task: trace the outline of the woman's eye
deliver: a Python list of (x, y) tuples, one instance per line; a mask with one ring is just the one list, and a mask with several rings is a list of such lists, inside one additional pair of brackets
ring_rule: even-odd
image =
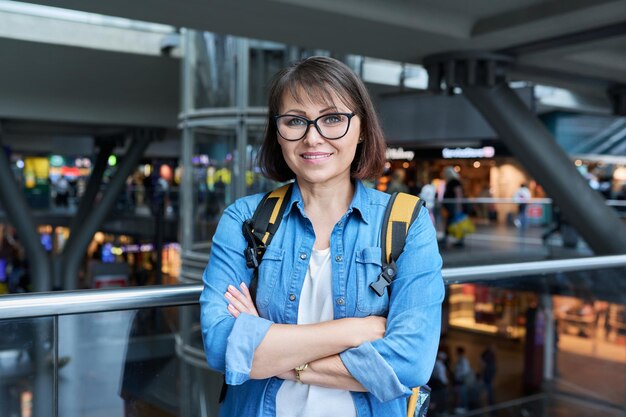
[(343, 120), (343, 115), (333, 114), (332, 115), (328, 115), (323, 118), (323, 123), (328, 124), (334, 124), (341, 123)]
[(287, 119), (286, 124), (289, 126), (301, 126), (306, 125), (306, 123), (303, 119), (295, 117)]

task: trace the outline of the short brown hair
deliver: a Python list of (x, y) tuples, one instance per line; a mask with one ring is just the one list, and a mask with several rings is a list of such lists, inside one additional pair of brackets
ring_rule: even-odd
[(279, 113), (284, 93), (288, 91), (297, 102), (302, 102), (301, 92), (305, 91), (308, 99), (315, 102), (333, 103), (332, 92), (361, 119), (361, 135), (363, 142), (358, 145), (351, 169), (351, 177), (364, 180), (376, 180), (384, 171), (386, 145), (383, 132), (367, 89), (357, 75), (345, 64), (335, 59), (327, 57), (316, 56), (307, 58), (281, 70), (274, 77), (270, 87), (269, 96), (268, 115), (264, 140), (261, 146), (258, 159), (259, 166), (265, 176), (280, 182), (294, 179), (295, 175), (284, 160), (281, 148), (278, 142), (277, 130), (273, 117)]

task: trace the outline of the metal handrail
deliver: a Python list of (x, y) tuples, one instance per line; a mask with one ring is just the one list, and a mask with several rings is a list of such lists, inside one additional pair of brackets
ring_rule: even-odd
[[(552, 198), (531, 198), (524, 200), (512, 197), (469, 197), (465, 198), (444, 198), (436, 201), (436, 203), (464, 203), (487, 204), (518, 204), (522, 203), (529, 204), (544, 204), (549, 205), (553, 203)], [(608, 199), (605, 202), (607, 206), (622, 207), (626, 206), (626, 200)]]
[(36, 317), (101, 312), (197, 304), (202, 287), (199, 283), (190, 285), (167, 285), (105, 289), (95, 289), (72, 291), (45, 292), (5, 295), (0, 296), (0, 319)]
[(599, 269), (621, 267), (626, 266), (626, 255), (615, 255), (611, 256), (599, 256), (576, 259), (568, 259), (501, 264), (452, 268), (447, 268), (442, 271), (446, 284), (450, 284), (477, 281), (484, 281), (505, 278), (510, 278), (524, 276), (532, 274), (546, 274), (558, 272), (568, 272), (593, 269)]
[[(0, 319), (24, 318), (89, 313), (197, 304), (202, 285), (197, 283), (188, 285), (177, 285), (85, 290), (4, 295), (0, 296)], [(546, 274), (558, 272), (568, 272), (582, 270), (626, 267), (626, 255), (615, 255), (572, 259), (556, 260), (451, 268), (443, 269), (442, 274), (447, 284), (482, 281), (504, 278), (518, 277), (533, 274)]]

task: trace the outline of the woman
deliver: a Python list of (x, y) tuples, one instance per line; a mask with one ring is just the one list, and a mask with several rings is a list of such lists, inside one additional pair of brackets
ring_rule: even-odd
[(252, 216), (263, 195), (244, 197), (225, 210), (213, 239), (211, 257), (203, 277), (204, 289), (200, 299), (202, 328), (206, 355), (210, 368), (224, 373), (228, 387), (221, 411), (221, 416), (405, 416), (406, 400), (411, 388), (426, 383), (431, 373), (437, 349), (440, 325), (440, 308), (444, 293), (435, 231), (424, 209), (409, 230), (403, 254), (397, 259), (398, 272), (389, 294), (379, 297), (368, 287), (381, 273), (380, 229), (389, 195), (363, 187), (362, 180), (379, 178), (385, 163), (385, 141), (365, 86), (349, 68), (333, 58), (311, 57), (278, 72), (270, 89), (268, 125), (258, 161), (266, 176), (278, 181), (296, 180), (283, 219), (260, 264), (255, 302), (248, 291), (252, 270), (246, 267), (242, 223)]

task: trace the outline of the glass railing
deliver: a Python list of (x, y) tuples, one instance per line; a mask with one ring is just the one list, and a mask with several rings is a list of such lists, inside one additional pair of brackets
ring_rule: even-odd
[[(432, 415), (456, 414), (502, 416), (561, 415), (581, 416), (623, 415), (626, 389), (624, 370), (626, 366), (626, 255), (443, 269), (447, 285), (441, 349), (448, 353), (451, 373), (454, 368), (457, 347), (464, 347), (474, 374), (462, 382), (453, 383), (453, 373), (449, 374), (450, 384), (444, 389), (430, 381), (435, 388)], [(202, 285), (189, 285), (145, 287), (0, 296), (0, 416), (112, 416), (216, 416), (222, 377), (206, 367), (200, 335), (198, 297)], [(495, 351), (495, 376), (491, 382), (493, 397), (490, 403), (481, 357), (490, 345)]]

